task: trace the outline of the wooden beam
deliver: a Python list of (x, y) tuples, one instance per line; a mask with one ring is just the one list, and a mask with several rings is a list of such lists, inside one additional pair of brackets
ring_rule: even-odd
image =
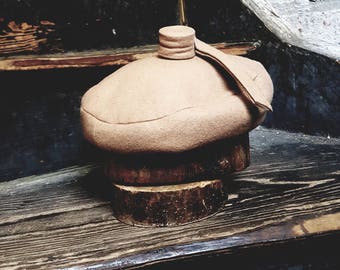
[[(146, 46), (136, 47), (125, 49), (111, 49), (96, 51), (88, 51), (76, 52), (60, 53), (44, 55), (30, 55), (6, 57), (0, 57), (0, 70), (4, 71), (7, 70), (36, 70), (47, 69), (70, 68), (95, 67), (102, 66), (124, 65), (130, 62), (150, 56), (156, 55), (158, 45), (148, 45)], [(219, 43), (212, 45), (226, 53), (237, 55), (244, 55), (251, 51), (255, 50), (259, 46), (260, 42), (246, 42), (242, 43)]]

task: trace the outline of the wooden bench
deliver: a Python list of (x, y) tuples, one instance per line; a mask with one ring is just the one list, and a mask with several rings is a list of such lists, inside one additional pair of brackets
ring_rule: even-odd
[[(333, 254), (333, 260), (328, 260), (328, 264), (340, 266), (335, 250), (327, 242), (339, 243), (340, 219), (340, 139), (331, 139), (281, 131), (260, 127), (250, 133), (251, 157), (251, 166), (244, 171), (234, 175), (232, 179), (226, 179), (228, 199), (218, 213), (203, 220), (182, 226), (157, 228), (132, 227), (116, 220), (112, 214), (112, 207), (110, 203), (110, 188), (102, 175), (101, 164), (91, 164), (87, 166), (66, 168), (49, 174), (28, 177), (6, 182), (0, 183), (0, 269), (112, 269), (138, 267), (150, 267), (154, 269), (168, 269), (162, 267), (174, 267), (174, 262), (182, 266), (203, 265), (202, 258), (214, 256), (211, 262), (218, 260), (223, 263), (233, 263), (232, 259), (222, 259), (224, 254), (238, 254), (250, 250), (248, 254), (258, 254), (259, 250), (265, 250), (265, 258), (273, 263), (270, 253), (283, 243), (296, 243), (289, 249), (301, 254), (300, 260), (310, 256), (307, 262), (312, 263), (314, 254), (306, 246), (295, 244), (304, 241), (309, 241), (307, 246), (312, 247), (313, 243), (320, 248), (316, 253)], [(240, 256), (236, 262), (239, 267), (247, 265), (247, 256)], [(287, 250), (278, 252), (283, 256)], [(321, 240), (328, 239), (324, 244)], [(286, 264), (289, 257), (285, 257)]]

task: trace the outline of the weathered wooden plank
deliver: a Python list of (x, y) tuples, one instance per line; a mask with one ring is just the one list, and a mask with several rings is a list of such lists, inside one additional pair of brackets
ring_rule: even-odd
[(263, 22), (269, 30), (279, 37), (282, 41), (335, 59), (340, 59), (340, 49), (339, 45), (340, 41), (339, 29), (340, 25), (340, 2), (336, 0), (310, 1), (272, 0), (242, 0), (242, 3), (254, 12)]
[[(7, 182), (0, 186), (0, 193), (1, 201), (4, 202), (1, 212), (1, 224), (5, 224), (38, 217), (41, 216), (47, 216), (57, 214), (62, 212), (77, 211), (83, 209), (91, 208), (107, 204), (107, 202), (94, 198), (84, 190), (79, 187), (79, 179), (86, 181), (86, 177), (96, 177), (96, 174), (89, 174), (94, 166), (88, 166), (81, 169), (78, 168), (63, 170), (57, 173), (52, 173), (42, 177), (29, 177), (14, 181)], [(67, 190), (67, 192), (60, 194), (60, 190)], [(43, 205), (40, 203), (44, 201)], [(36, 196), (38, 192), (39, 196)]]
[[(47, 55), (36, 55), (4, 57), (0, 57), (0, 70), (32, 70), (47, 69), (79, 67), (94, 67), (101, 66), (124, 65), (130, 62), (157, 54), (158, 45), (145, 45), (147, 46), (136, 47), (125, 49), (116, 49), (92, 51), (88, 51), (67, 53), (59, 53)], [(244, 55), (251, 51), (255, 50), (259, 46), (260, 42), (246, 42), (242, 43), (219, 43), (212, 45), (226, 53), (237, 55)]]
[[(313, 192), (304, 189), (299, 195), (304, 194), (299, 202), (289, 209), (285, 206), (286, 200), (295, 201), (296, 196), (293, 192), (285, 193), (283, 197), (278, 194), (263, 199), (254, 198), (259, 204), (253, 205), (254, 201), (250, 200), (244, 202), (243, 210), (234, 211), (232, 205), (226, 208), (216, 216), (201, 222), (194, 223), (190, 225), (161, 230), (156, 229), (150, 230), (123, 225), (115, 220), (105, 220), (72, 227), (67, 226), (48, 231), (40, 230), (37, 223), (34, 232), (1, 237), (1, 251), (6, 257), (1, 262), (1, 267), (11, 267), (20, 266), (25, 268), (36, 267), (44, 268), (67, 267), (78, 265), (88, 265), (106, 262), (113, 268), (118, 268), (128, 259), (129, 263), (125, 266), (130, 266), (135, 262), (128, 256), (136, 256), (140, 253), (144, 253), (144, 263), (156, 259), (166, 259), (180, 255), (189, 255), (195, 253), (224, 249), (239, 245), (251, 244), (266, 241), (306, 236), (316, 232), (315, 230), (309, 231), (303, 227), (303, 223), (313, 222), (315, 216), (317, 221), (321, 219), (327, 224), (338, 224), (339, 216), (331, 213), (339, 210), (339, 202), (332, 202), (333, 196), (338, 196), (329, 192), (329, 187), (318, 190), (330, 199), (310, 207), (309, 201), (317, 199), (318, 191)], [(339, 226), (335, 227), (325, 225), (321, 232), (326, 231), (339, 230)], [(278, 207), (273, 207), (270, 212), (265, 208), (276, 203), (281, 198), (282, 204)], [(256, 234), (246, 235), (248, 231), (264, 229), (255, 239)], [(287, 229), (287, 223), (294, 228), (293, 232)], [(190, 247), (191, 242), (196, 247), (201, 245), (200, 249)], [(271, 229), (265, 229), (271, 225), (275, 226)], [(199, 243), (211, 240), (211, 243)], [(214, 242), (216, 238), (222, 240)], [(157, 253), (156, 257), (151, 255)]]
[(287, 241), (299, 237), (308, 237), (312, 235), (340, 231), (340, 170), (340, 140), (309, 136), (259, 128), (251, 133), (252, 158), (253, 162), (249, 169), (237, 174), (227, 182), (227, 190), (229, 197), (221, 211), (207, 219), (182, 226), (162, 228), (148, 228), (132, 227), (118, 222), (113, 216), (109, 201), (110, 194), (98, 168), (92, 167), (73, 168), (51, 174), (6, 182), (0, 185), (0, 268), (16, 269), (21, 268), (29, 269), (64, 268), (68, 267), (110, 269), (136, 266), (205, 253), (227, 251), (237, 246), (259, 245), (265, 242)]

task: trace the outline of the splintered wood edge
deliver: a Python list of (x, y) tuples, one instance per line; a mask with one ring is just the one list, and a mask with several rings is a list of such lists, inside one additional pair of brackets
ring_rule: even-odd
[[(157, 51), (158, 45), (148, 45), (144, 46), (136, 47), (125, 49), (110, 49), (94, 51), (71, 52), (39, 55), (38, 54), (32, 55), (13, 56), (5, 57), (0, 57), (0, 71), (21, 70), (34, 70), (49, 69), (72, 68), (97, 67), (104, 66), (124, 65), (136, 60), (156, 55)], [(239, 43), (222, 43), (210, 44), (225, 53), (236, 55), (244, 55), (254, 50), (260, 46), (260, 42), (243, 42)]]
[(216, 183), (221, 182), (221, 180), (216, 179), (214, 180), (208, 180), (202, 181), (183, 184), (166, 185), (156, 186), (131, 186), (116, 184), (112, 184), (122, 190), (124, 190), (132, 193), (143, 192), (173, 192), (180, 191), (189, 190), (197, 188), (203, 188), (209, 185)]

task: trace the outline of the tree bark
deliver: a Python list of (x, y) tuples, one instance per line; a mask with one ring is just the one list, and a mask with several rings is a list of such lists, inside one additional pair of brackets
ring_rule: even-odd
[(105, 171), (107, 176), (111, 179), (113, 183), (132, 185), (167, 185), (214, 179), (218, 179), (233, 172), (242, 170), (249, 166), (250, 161), (249, 152), (249, 142), (248, 133), (236, 137), (227, 139), (209, 144), (203, 147), (182, 153), (170, 154), (149, 154), (139, 155), (113, 156), (108, 163)]
[(166, 226), (183, 224), (204, 218), (216, 212), (222, 206), (224, 197), (223, 184), (221, 180), (210, 180), (184, 184), (170, 185), (147, 187), (141, 187), (113, 184), (113, 208), (115, 217), (121, 221), (130, 225), (149, 226)]

